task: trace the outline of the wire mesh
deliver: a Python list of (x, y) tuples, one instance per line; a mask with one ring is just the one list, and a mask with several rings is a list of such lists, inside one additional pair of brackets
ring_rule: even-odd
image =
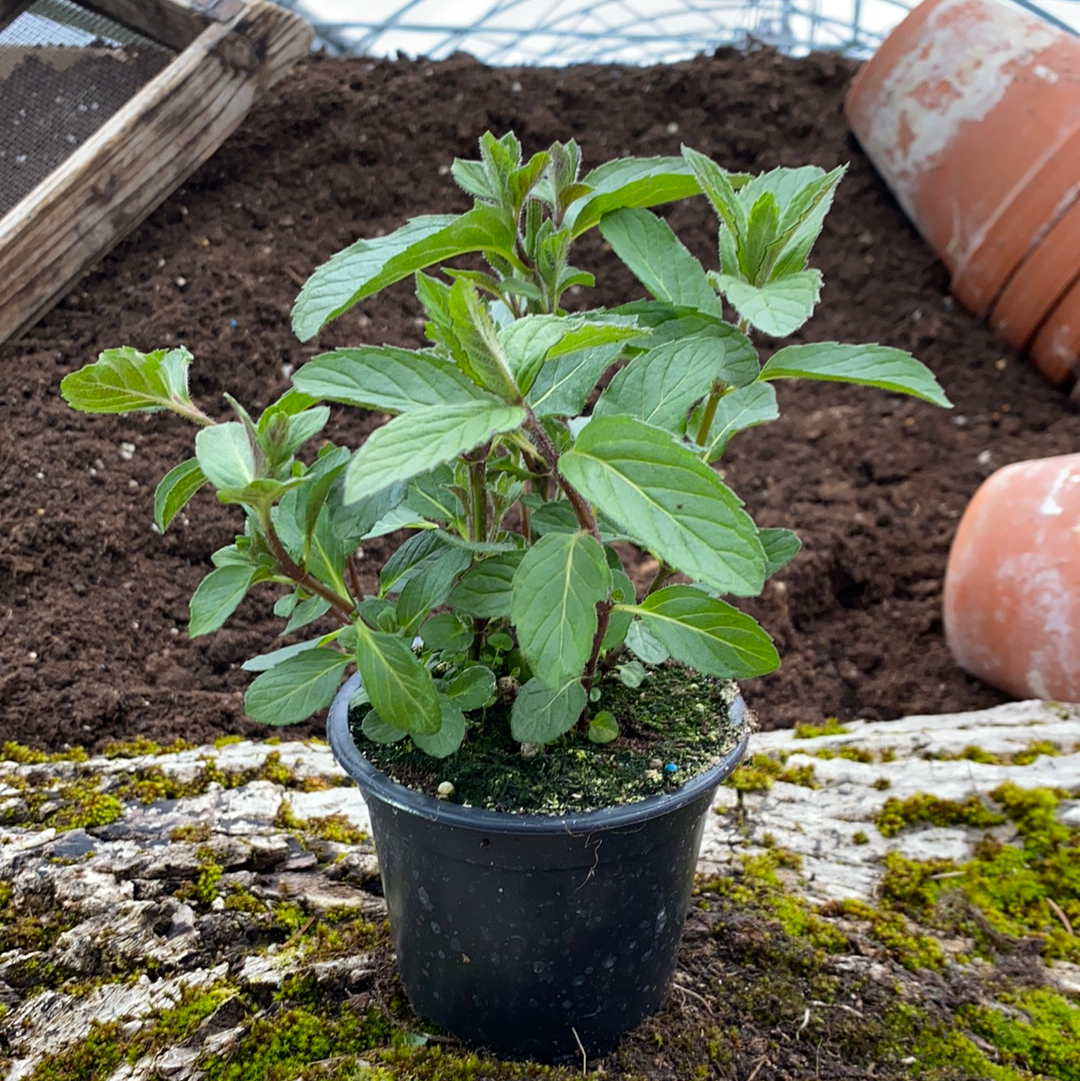
[[(277, 0), (305, 16), (314, 25), (320, 44), (332, 53), (359, 55), (391, 55), (395, 52), (441, 60), (455, 51), (464, 51), (489, 64), (666, 63), (708, 52), (722, 45), (766, 44), (795, 55), (828, 48), (859, 57), (869, 56), (918, 0), (368, 0), (363, 5), (347, 0)], [(1077, 0), (1048, 0), (1048, 6), (1079, 14)], [(1029, 0), (1014, 0), (1019, 6), (1042, 11)], [(1050, 21), (1069, 26), (1055, 14), (1048, 13)]]
[(0, 180), (0, 217), (2, 217), (64, 161), (175, 56), (170, 50), (109, 19), (68, 0), (37, 0), (0, 31)]

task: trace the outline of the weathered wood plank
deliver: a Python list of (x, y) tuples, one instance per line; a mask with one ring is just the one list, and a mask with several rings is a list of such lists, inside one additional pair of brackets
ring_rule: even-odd
[(207, 28), (211, 21), (203, 8), (210, 5), (191, 0), (80, 0), (80, 4), (181, 52)]
[(310, 48), (311, 29), (300, 17), (263, 0), (250, 0), (236, 25), (211, 23), (181, 55), (0, 221), (0, 342), (23, 331), (54, 305), (74, 277), (108, 251), (218, 148), (244, 117), (251, 105)]

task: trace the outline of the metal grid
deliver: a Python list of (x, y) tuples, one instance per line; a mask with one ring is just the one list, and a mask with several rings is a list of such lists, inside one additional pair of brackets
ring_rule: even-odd
[(38, 0), (0, 31), (0, 187), (0, 218), (4, 215), (64, 161), (176, 55), (172, 51), (109, 19), (68, 0)]
[[(867, 57), (918, 0), (364, 0), (277, 0), (305, 16), (314, 26), (321, 46), (333, 53), (359, 55), (405, 55), (442, 59), (459, 50), (489, 64), (666, 63), (708, 52), (724, 44), (743, 46), (763, 43), (796, 55), (823, 49), (839, 50), (857, 57)], [(1029, 0), (1014, 0), (1018, 5), (1036, 11), (1068, 29), (1080, 10), (1078, 0), (1047, 0), (1042, 10)]]

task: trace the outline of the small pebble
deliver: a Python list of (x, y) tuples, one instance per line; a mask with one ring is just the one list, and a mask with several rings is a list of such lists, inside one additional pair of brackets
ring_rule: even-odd
[(236, 329), (239, 325), (238, 321), (234, 318), (230, 318), (228, 321), (228, 326), (233, 329)]
[(437, 795), (439, 799), (448, 799), (453, 796), (455, 789), (454, 785), (448, 781), (444, 781), (439, 784), (437, 788)]
[(676, 763), (670, 762), (664, 765), (664, 771), (669, 774), (673, 774), (678, 772), (679, 767)]

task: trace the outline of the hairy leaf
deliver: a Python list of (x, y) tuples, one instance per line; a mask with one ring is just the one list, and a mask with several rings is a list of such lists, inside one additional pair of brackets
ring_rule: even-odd
[(284, 725), (302, 722), (329, 704), (340, 687), (342, 671), (351, 659), (337, 650), (326, 648), (315, 648), (297, 653), (259, 675), (249, 686), (244, 697), (245, 713), (254, 720), (273, 725)]
[(462, 576), (449, 595), (448, 604), (455, 611), (463, 615), (478, 618), (501, 618), (509, 616), (511, 610), (512, 586), (515, 573), (523, 557), (524, 552), (509, 552), (492, 556), (479, 561)]
[(142, 410), (153, 411), (163, 408), (191, 407), (186, 372), (193, 356), (184, 348), (162, 349), (145, 355), (131, 347), (108, 349), (100, 354), (98, 360), (66, 376), (61, 382), (61, 394), (71, 407), (80, 411), (98, 413), (119, 413)]
[(154, 502), (154, 521), (163, 534), (172, 521), (199, 489), (208, 482), (196, 458), (187, 460), (172, 468), (157, 486)]
[(715, 274), (710, 277), (735, 308), (741, 318), (746, 319), (751, 325), (769, 336), (778, 338), (787, 336), (803, 325), (811, 316), (819, 298), (822, 281), (821, 273), (814, 268), (776, 278), (763, 285), (754, 285), (727, 274)]

